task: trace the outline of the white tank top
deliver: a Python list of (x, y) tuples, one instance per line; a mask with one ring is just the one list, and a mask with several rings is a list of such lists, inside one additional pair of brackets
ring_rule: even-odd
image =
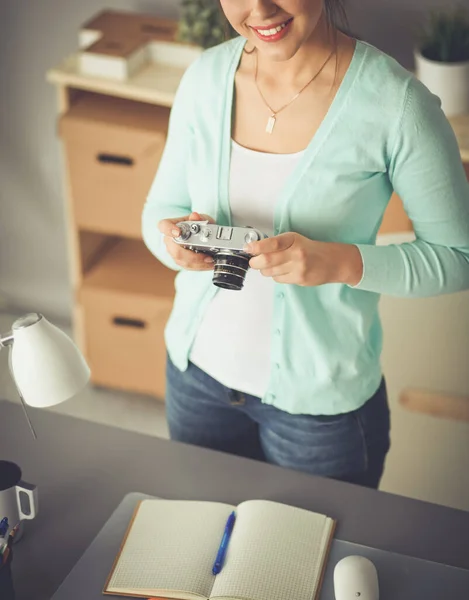
[[(271, 359), (270, 353), (273, 310), (273, 279), (262, 276), (260, 272), (249, 269), (242, 291), (219, 290), (204, 315), (191, 351), (189, 360), (226, 387), (263, 398), (269, 384)], [(254, 151), (243, 147), (233, 141), (232, 146), (229, 189), (232, 224), (236, 226), (251, 226), (259, 229), (269, 236), (273, 235), (274, 210), (282, 188), (304, 152), (292, 154), (273, 154)]]

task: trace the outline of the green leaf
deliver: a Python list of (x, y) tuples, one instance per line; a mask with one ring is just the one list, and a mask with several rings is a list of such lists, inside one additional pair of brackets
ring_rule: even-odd
[(182, 0), (180, 6), (180, 19), (178, 29), (178, 38), (186, 42), (196, 44), (207, 48), (218, 44), (237, 35), (226, 20), (219, 7), (217, 0)]
[(456, 8), (458, 9), (433, 11), (429, 13), (427, 24), (423, 28), (420, 37), (420, 50), (423, 56), (428, 59), (433, 61), (454, 63), (469, 61), (469, 12), (462, 8)]

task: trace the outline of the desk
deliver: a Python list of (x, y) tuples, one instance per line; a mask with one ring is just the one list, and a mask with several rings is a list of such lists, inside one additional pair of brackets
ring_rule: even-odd
[(39, 485), (39, 514), (25, 529), (24, 537), (16, 546), (13, 567), (18, 600), (48, 600), (127, 493), (136, 491), (167, 498), (222, 501), (235, 504), (250, 498), (269, 499), (324, 513), (338, 519), (337, 538), (415, 557), (469, 569), (469, 513), (320, 478), (253, 461), (83, 421), (45, 411), (29, 409), (39, 438), (37, 442), (32, 438), (20, 406), (0, 401), (0, 414), (5, 425), (0, 436), (0, 457), (17, 462), (22, 467), (24, 479)]
[[(374, 564), (378, 572), (380, 592), (380, 600), (442, 600), (447, 598), (453, 600), (467, 600), (469, 587), (469, 570), (460, 569), (399, 554), (395, 554), (339, 540), (335, 537), (332, 543), (318, 600), (334, 600), (333, 579), (335, 566), (342, 558), (352, 555), (359, 555), (369, 558)], [(132, 492), (126, 496), (65, 580), (51, 600), (103, 600), (103, 584), (108, 577), (137, 504), (149, 496)]]

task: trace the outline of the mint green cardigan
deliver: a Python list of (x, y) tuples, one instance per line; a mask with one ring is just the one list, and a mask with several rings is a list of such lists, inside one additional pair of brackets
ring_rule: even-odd
[[(365, 275), (356, 287), (338, 284), (309, 287), (276, 284), (271, 332), (271, 375), (269, 389), (262, 401), (291, 413), (336, 414), (357, 409), (376, 392), (381, 380), (382, 331), (378, 310), (380, 294), (408, 297), (425, 297), (469, 289), (469, 188), (453, 131), (440, 108), (440, 102), (415, 77), (388, 56), (366, 43), (357, 42), (353, 60), (327, 115), (281, 193), (274, 216), (275, 233), (293, 231), (315, 240), (355, 244), (362, 254)], [(234, 78), (246, 40), (237, 38), (205, 52), (184, 74), (172, 109), (169, 132), (165, 150), (143, 212), (142, 227), (146, 247), (166, 266), (179, 270), (165, 250), (157, 225), (161, 219), (187, 215), (193, 210), (213, 216), (219, 224), (230, 225), (229, 184), (230, 149)], [(218, 289), (211, 284), (212, 273), (180, 271), (176, 278), (176, 297), (165, 335), (169, 355), (181, 372), (186, 369), (198, 325)], [(384, 246), (375, 246), (378, 231), (393, 190), (401, 197), (416, 233), (415, 242)], [(245, 343), (256, 343), (256, 331)], [(227, 359), (230, 352), (227, 339)]]

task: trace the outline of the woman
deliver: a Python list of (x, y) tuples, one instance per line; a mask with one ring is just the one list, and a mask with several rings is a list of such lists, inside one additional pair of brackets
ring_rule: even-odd
[[(221, 8), (240, 37), (207, 51), (186, 71), (173, 106), (166, 148), (143, 214), (143, 236), (148, 247), (163, 264), (178, 270), (174, 308), (167, 327), (167, 415), (172, 438), (374, 488), (378, 487), (389, 446), (389, 410), (380, 359), (382, 336), (378, 307), (380, 293), (406, 297), (429, 296), (469, 289), (469, 189), (453, 132), (440, 108), (439, 100), (394, 60), (373, 47), (342, 34), (336, 26), (343, 0), (221, 0)], [(179, 247), (173, 240), (179, 233), (176, 222), (186, 219), (211, 219), (221, 225), (251, 225), (264, 231), (270, 238), (248, 246), (253, 256), (243, 292), (220, 290), (212, 285), (212, 259)], [(399, 194), (414, 225), (416, 242), (377, 248), (376, 235), (393, 189)]]

